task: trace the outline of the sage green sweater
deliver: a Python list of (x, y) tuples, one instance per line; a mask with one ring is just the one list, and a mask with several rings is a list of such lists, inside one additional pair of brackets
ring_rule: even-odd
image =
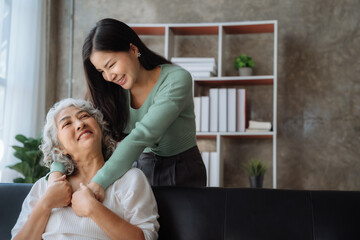
[(129, 170), (135, 160), (139, 157), (142, 152), (151, 152), (161, 156), (171, 156), (182, 152), (196, 145), (196, 137), (194, 107), (192, 91), (192, 79), (190, 74), (185, 70), (177, 66), (169, 64), (165, 64), (161, 66), (161, 72), (159, 78), (142, 106), (138, 109), (133, 109), (130, 104), (130, 94), (128, 91), (129, 107), (129, 120), (125, 132), (129, 134), (120, 142), (112, 155), (92, 180), (100, 185), (105, 189)]

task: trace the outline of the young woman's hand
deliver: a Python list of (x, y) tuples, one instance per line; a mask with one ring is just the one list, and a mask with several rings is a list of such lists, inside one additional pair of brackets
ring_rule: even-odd
[(62, 175), (61, 177), (54, 179), (52, 183), (47, 185), (49, 186), (48, 187), (43, 197), (43, 201), (46, 207), (49, 209), (64, 207), (69, 205), (71, 201), (72, 193), (72, 187), (70, 183), (66, 180), (66, 175)]
[(89, 182), (91, 183), (87, 184), (87, 187), (94, 193), (95, 197), (98, 201), (103, 202), (104, 198), (105, 192), (101, 185), (95, 182)]
[(80, 187), (77, 191), (73, 193), (71, 203), (72, 203), (72, 207), (76, 215), (80, 217), (89, 217), (93, 208), (95, 204), (99, 203), (96, 199), (94, 193), (86, 186), (82, 183), (80, 183)]

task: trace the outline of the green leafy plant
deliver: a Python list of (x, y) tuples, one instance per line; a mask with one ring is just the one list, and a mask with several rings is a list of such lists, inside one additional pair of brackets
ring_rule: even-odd
[(240, 68), (248, 67), (253, 68), (254, 66), (254, 62), (251, 57), (246, 55), (247, 54), (243, 54), (235, 58), (234, 63), (234, 67), (237, 71)]
[(267, 167), (261, 163), (261, 161), (255, 158), (252, 158), (245, 166), (246, 169), (250, 176), (254, 176), (256, 177), (260, 176), (264, 176), (265, 173), (267, 169)]
[(38, 139), (32, 138), (28, 138), (23, 135), (15, 135), (15, 139), (23, 144), (23, 146), (12, 146), (15, 151), (14, 154), (15, 157), (21, 160), (21, 162), (15, 164), (8, 167), (22, 174), (25, 178), (17, 178), (13, 180), (16, 183), (33, 183), (42, 177), (45, 176), (49, 169), (42, 165), (43, 154), (39, 147), (41, 143), (41, 137), (37, 138)]

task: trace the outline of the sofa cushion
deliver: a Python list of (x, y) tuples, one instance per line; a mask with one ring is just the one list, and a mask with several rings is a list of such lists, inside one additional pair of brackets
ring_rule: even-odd
[(157, 200), (160, 218), (159, 219), (160, 225), (159, 236), (159, 240), (188, 240), (192, 239), (201, 240), (209, 240), (213, 239), (220, 240), (224, 238), (225, 201), (226, 201), (225, 189), (219, 188), (198, 188), (176, 187), (152, 187)]
[(313, 238), (311, 203), (309, 198), (309, 194), (305, 191), (277, 190), (267, 189), (231, 189), (227, 190), (226, 223), (225, 231), (226, 233), (226, 239), (239, 239), (240, 235), (242, 240), (265, 239), (275, 239), (312, 240)]
[(360, 239), (359, 225), (360, 225), (360, 192), (318, 191), (313, 191), (311, 195), (313, 205), (314, 217), (314, 229), (315, 235), (314, 239), (324, 240), (353, 239)]

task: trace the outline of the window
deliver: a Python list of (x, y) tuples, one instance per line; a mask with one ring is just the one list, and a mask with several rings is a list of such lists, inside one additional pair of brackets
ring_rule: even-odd
[(6, 88), (7, 64), (8, 60), (9, 42), (10, 33), (11, 9), (11, 0), (0, 0), (0, 160), (2, 159), (3, 153), (3, 144), (2, 140), (3, 138), (4, 112)]

